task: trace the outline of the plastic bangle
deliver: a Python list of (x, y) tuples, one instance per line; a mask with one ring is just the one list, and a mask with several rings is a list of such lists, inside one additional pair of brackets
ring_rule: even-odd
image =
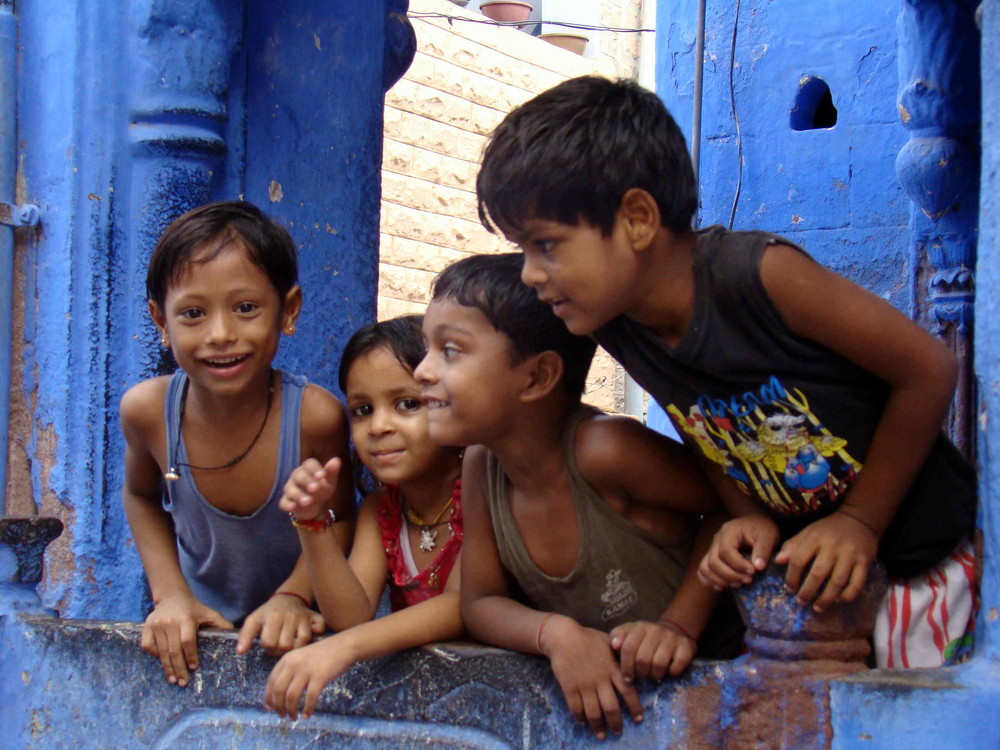
[(658, 622), (662, 625), (675, 630), (685, 637), (697, 643), (697, 640), (684, 626), (672, 619), (664, 616), (665, 617), (660, 617)]
[(328, 509), (326, 514), (313, 519), (305, 520), (296, 518), (293, 514), (289, 514), (293, 526), (310, 531), (322, 531), (331, 527), (337, 520), (336, 516), (332, 509)]
[(298, 598), (307, 608), (311, 609), (313, 604), (304, 596), (296, 592), (285, 590), (280, 590), (273, 593), (269, 598), (270, 599), (280, 595)]
[(549, 620), (555, 613), (553, 612), (549, 612), (543, 616), (539, 624), (536, 636), (536, 646), (537, 650), (540, 654), (542, 653), (541, 640), (542, 633)]

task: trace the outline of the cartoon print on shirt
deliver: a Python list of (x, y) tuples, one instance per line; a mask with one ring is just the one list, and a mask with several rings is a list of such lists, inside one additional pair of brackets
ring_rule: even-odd
[(720, 465), (747, 493), (756, 497), (778, 514), (789, 515), (812, 511), (838, 500), (852, 484), (861, 466), (846, 450), (847, 440), (832, 435), (812, 413), (805, 395), (799, 390), (787, 391), (774, 376), (756, 392), (750, 392), (724, 400), (701, 396), (685, 416), (674, 404), (666, 409), (688, 440), (696, 444), (708, 459)]

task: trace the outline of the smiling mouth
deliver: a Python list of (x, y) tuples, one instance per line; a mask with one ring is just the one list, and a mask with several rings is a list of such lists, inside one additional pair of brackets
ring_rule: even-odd
[(423, 401), (425, 406), (430, 409), (434, 409), (443, 407), (448, 405), (448, 402), (433, 398), (424, 398)]
[(248, 359), (250, 355), (237, 355), (226, 357), (216, 357), (203, 359), (204, 364), (209, 367), (220, 368), (227, 368), (239, 364)]

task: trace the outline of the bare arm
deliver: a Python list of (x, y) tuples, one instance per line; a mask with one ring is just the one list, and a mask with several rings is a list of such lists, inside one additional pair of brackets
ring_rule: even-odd
[(126, 442), (125, 457), (125, 479), (122, 492), (123, 506), (150, 585), (154, 609), (144, 623), (141, 642), (143, 650), (158, 658), (169, 682), (186, 686), (190, 671), (198, 668), (197, 632), (200, 627), (232, 628), (232, 624), (219, 613), (198, 601), (190, 590), (181, 571), (172, 521), (161, 505), (161, 468), (151, 452), (156, 433), (163, 430), (163, 389), (154, 381), (147, 381), (129, 389), (120, 403), (120, 422)]
[[(881, 535), (888, 526), (938, 434), (953, 393), (957, 375), (957, 363), (953, 354), (940, 342), (881, 299), (814, 262), (792, 248), (780, 245), (765, 250), (761, 265), (761, 279), (779, 314), (794, 333), (822, 344), (886, 382), (891, 390), (861, 473), (841, 507), (832, 515), (813, 524), (787, 542), (776, 561), (789, 563), (788, 584), (805, 604), (824, 588), (815, 604), (820, 610), (837, 599), (852, 600), (861, 589)], [(830, 300), (836, 300), (836, 315), (831, 312)], [(802, 575), (808, 565), (809, 573), (803, 582)]]
[[(312, 714), (323, 687), (357, 662), (376, 658), (427, 643), (458, 638), (463, 631), (459, 608), (460, 562), (456, 562), (443, 592), (438, 596), (375, 620), (357, 625), (283, 657), (270, 675), (265, 693), (265, 705), (282, 716), (297, 718), (300, 701), (304, 700), (302, 715), (307, 718)], [(363, 522), (359, 521), (359, 538)]]
[(587, 722), (596, 736), (603, 739), (607, 730), (620, 735), (623, 725), (619, 696), (624, 700), (631, 716), (637, 721), (642, 720), (642, 709), (635, 689), (626, 683), (611, 648), (609, 635), (582, 626), (573, 619), (557, 613), (544, 613), (521, 604), (510, 598), (494, 535), (487, 499), (486, 449), (475, 445), (465, 452), (462, 481), (465, 533), (462, 552), (463, 576), (461, 591), (461, 613), (470, 634), (479, 640), (512, 650), (548, 657), (571, 712), (578, 721)]
[[(325, 631), (325, 622), (305, 603), (314, 601), (313, 587), (305, 551), (289, 576), (275, 591), (283, 594), (273, 596), (246, 618), (237, 643), (237, 653), (244, 653), (249, 649), (254, 637), (259, 635), (260, 645), (272, 655), (277, 656), (308, 643), (313, 636)], [(317, 466), (333, 459), (344, 462), (348, 460), (347, 424), (342, 406), (332, 394), (316, 385), (308, 385), (304, 393), (300, 413), (300, 455), (314, 461)], [(333, 542), (341, 556), (350, 546), (354, 528), (353, 487), (349, 470), (335, 475), (324, 500), (323, 509), (332, 509), (339, 520), (330, 532), (299, 531), (303, 547)], [(315, 515), (317, 507), (309, 511)]]

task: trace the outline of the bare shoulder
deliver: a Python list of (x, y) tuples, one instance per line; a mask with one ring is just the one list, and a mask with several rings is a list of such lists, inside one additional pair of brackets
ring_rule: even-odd
[(344, 408), (339, 399), (323, 387), (310, 383), (305, 387), (300, 410), (300, 429), (302, 437), (309, 444), (329, 444), (347, 439), (347, 422)]
[(595, 478), (611, 472), (617, 473), (623, 466), (627, 466), (634, 461), (637, 448), (662, 439), (666, 440), (634, 419), (628, 417), (599, 414), (591, 418), (583, 420), (578, 426), (575, 438), (575, 457), (578, 468), (589, 481), (592, 474)]
[(164, 421), (164, 404), (169, 383), (171, 376), (158, 376), (141, 382), (129, 388), (121, 398), (119, 406), (119, 418), (126, 437), (148, 434), (153, 430), (161, 429)]

